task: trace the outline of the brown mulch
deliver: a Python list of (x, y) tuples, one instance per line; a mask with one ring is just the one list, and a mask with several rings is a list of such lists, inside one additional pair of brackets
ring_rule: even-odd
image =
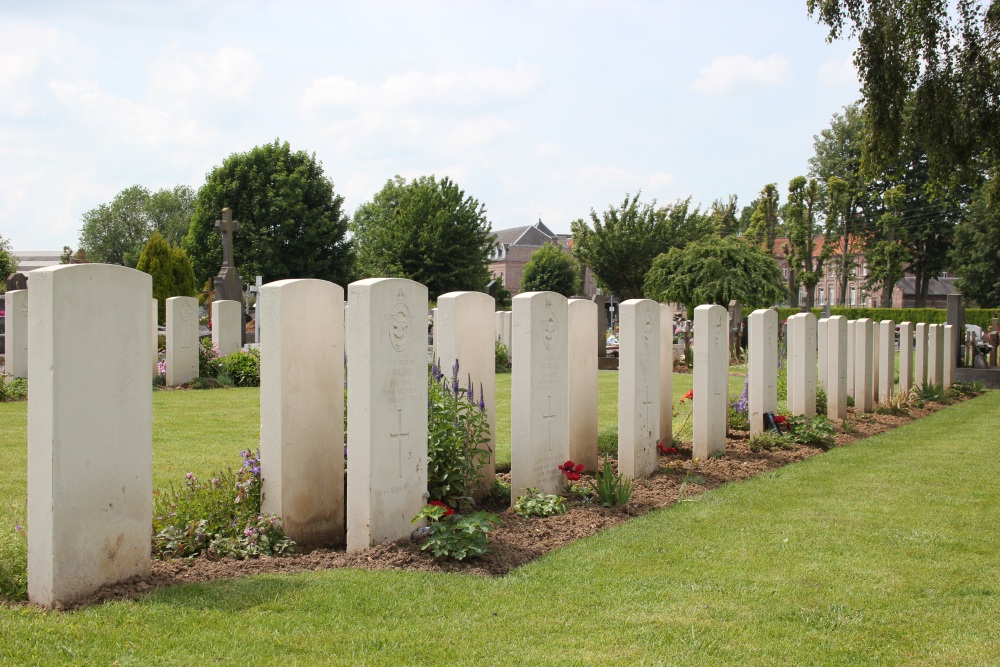
[[(269, 573), (288, 573), (350, 568), (409, 570), (493, 576), (502, 576), (514, 569), (567, 544), (678, 501), (682, 486), (686, 498), (727, 483), (742, 480), (821, 453), (822, 449), (797, 445), (794, 449), (753, 452), (748, 447), (749, 433), (730, 432), (724, 457), (693, 462), (690, 448), (681, 448), (677, 454), (660, 456), (660, 470), (648, 479), (635, 481), (631, 502), (626, 507), (609, 509), (594, 503), (571, 501), (567, 514), (544, 518), (523, 519), (509, 508), (485, 507), (498, 514), (503, 523), (489, 535), (490, 552), (480, 558), (464, 562), (436, 558), (421, 550), (418, 543), (405, 540), (348, 553), (342, 548), (321, 548), (275, 557), (243, 560), (202, 558), (153, 561), (150, 575), (107, 587), (65, 609), (85, 607), (111, 600), (135, 599), (154, 589), (183, 584)], [(837, 432), (836, 446), (845, 446), (862, 438), (881, 433), (941, 409), (943, 405), (929, 402), (924, 409), (912, 408), (908, 415), (860, 414), (849, 408), (847, 421), (851, 432)]]

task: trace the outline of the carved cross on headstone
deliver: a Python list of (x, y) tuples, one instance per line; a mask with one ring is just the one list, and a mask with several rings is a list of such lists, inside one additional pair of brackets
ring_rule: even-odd
[(231, 209), (227, 207), (222, 209), (222, 220), (215, 220), (215, 227), (220, 231), (223, 254), (223, 268), (235, 266), (233, 258), (233, 233), (239, 230), (239, 222), (233, 220)]
[(550, 456), (552, 453), (552, 449), (551, 428), (555, 415), (551, 408), (551, 394), (548, 397), (548, 414), (542, 414), (543, 421), (547, 422), (548, 426), (548, 452)]
[(410, 434), (408, 431), (404, 432), (402, 426), (402, 409), (398, 409), (398, 428), (395, 433), (390, 430), (390, 440), (395, 441), (398, 446), (397, 471), (397, 478), (402, 480), (403, 439), (408, 440)]
[(644, 417), (643, 430), (647, 431), (651, 436), (650, 425), (650, 406), (652, 402), (649, 398), (649, 386), (648, 383), (645, 387), (645, 400), (642, 401), (642, 405), (644, 409)]

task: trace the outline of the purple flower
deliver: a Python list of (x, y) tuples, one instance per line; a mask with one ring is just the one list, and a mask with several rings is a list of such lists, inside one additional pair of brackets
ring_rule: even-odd
[(252, 537), (255, 533), (255, 529), (253, 527), (249, 526), (243, 531), (244, 536), (248, 537)]
[(483, 386), (481, 382), (480, 389), (480, 395), (478, 405), (481, 412), (485, 412), (485, 407)]
[(471, 379), (471, 374), (469, 374), (467, 381), (467, 397), (470, 402), (475, 402), (474, 390), (473, 385)]
[(193, 472), (188, 472), (187, 474), (186, 472), (185, 478), (188, 480), (192, 480), (195, 478)]

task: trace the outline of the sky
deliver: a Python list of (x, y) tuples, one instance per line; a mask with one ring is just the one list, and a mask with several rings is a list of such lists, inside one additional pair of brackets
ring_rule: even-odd
[(17, 251), (77, 248), (82, 215), (136, 183), (152, 190), (183, 184), (197, 189), (226, 157), (278, 139), (317, 156), (349, 214), (373, 197), (393, 175), (449, 177), (484, 206), (494, 231), (542, 221), (555, 232), (569, 232), (572, 221), (620, 204), (628, 193), (664, 204), (688, 197), (703, 207), (736, 193), (742, 208), (769, 182), (777, 182), (783, 194), (791, 177), (807, 173), (814, 139), (837, 112), (860, 97), (850, 42), (826, 43), (826, 31), (807, 15), (805, 0), (507, 1), (314, 2), (242, 0), (148, 2), (116, 0), (0, 0), (0, 234)]

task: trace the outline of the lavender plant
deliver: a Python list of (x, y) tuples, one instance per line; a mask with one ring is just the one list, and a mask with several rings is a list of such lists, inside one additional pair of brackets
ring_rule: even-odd
[(748, 395), (748, 377), (744, 382), (742, 393), (737, 397), (735, 396), (731, 397), (728, 412), (728, 425), (730, 429), (745, 430), (749, 430)]

